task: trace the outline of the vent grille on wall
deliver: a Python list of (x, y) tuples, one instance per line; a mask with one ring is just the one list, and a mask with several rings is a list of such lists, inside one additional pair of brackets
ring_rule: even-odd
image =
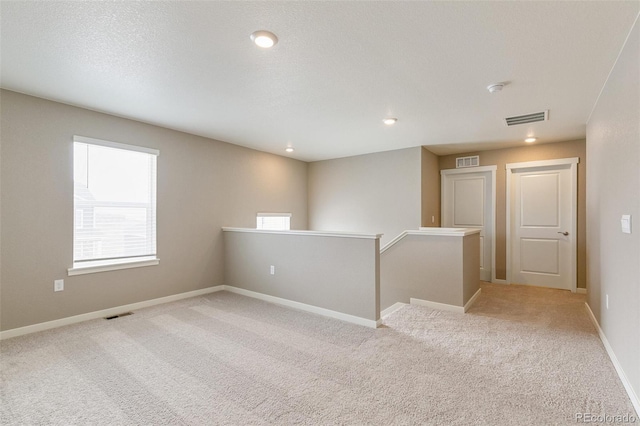
[(479, 156), (468, 156), (466, 157), (460, 157), (456, 158), (456, 168), (475, 167), (479, 166)]
[(127, 312), (125, 313), (124, 313), (107, 317), (104, 318), (107, 320), (111, 320), (122, 317), (132, 315), (134, 314), (131, 312)]
[(528, 114), (518, 116), (514, 116), (505, 118), (506, 125), (509, 126), (546, 121), (549, 119), (549, 110), (545, 110), (545, 111)]

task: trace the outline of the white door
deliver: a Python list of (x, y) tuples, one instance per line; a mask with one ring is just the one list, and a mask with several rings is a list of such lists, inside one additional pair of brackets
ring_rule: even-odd
[(511, 282), (517, 284), (524, 284), (570, 290), (575, 291), (576, 263), (576, 199), (577, 159), (567, 159), (571, 162), (555, 164), (558, 161), (527, 163), (520, 163), (516, 165), (507, 165), (510, 214)]
[(484, 281), (492, 281), (493, 257), (492, 248), (494, 221), (494, 204), (495, 166), (473, 168), (472, 170), (458, 169), (441, 171), (442, 183), (442, 227), (480, 229), (480, 279)]

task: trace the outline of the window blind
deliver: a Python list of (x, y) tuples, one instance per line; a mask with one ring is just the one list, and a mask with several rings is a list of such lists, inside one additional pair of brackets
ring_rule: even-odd
[(256, 228), (266, 230), (290, 230), (290, 223), (291, 213), (257, 213), (257, 224)]
[(152, 149), (76, 136), (74, 140), (74, 236), (73, 253), (74, 265), (94, 261), (120, 261), (124, 259), (156, 255), (156, 168), (158, 151)]

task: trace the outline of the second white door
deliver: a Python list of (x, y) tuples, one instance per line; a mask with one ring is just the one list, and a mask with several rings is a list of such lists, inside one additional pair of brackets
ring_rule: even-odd
[(484, 281), (492, 281), (492, 241), (494, 234), (494, 220), (493, 216), (494, 202), (493, 198), (496, 166), (488, 166), (469, 170), (462, 169), (441, 170), (442, 182), (442, 227), (467, 228), (473, 228), (480, 229), (480, 278)]

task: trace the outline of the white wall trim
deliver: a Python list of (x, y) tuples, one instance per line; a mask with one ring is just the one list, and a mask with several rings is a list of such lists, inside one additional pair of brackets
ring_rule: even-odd
[(383, 234), (366, 234), (343, 232), (319, 231), (295, 230), (266, 230), (251, 228), (222, 227), (223, 232), (233, 232), (256, 233), (269, 234), (292, 235), (317, 236), (324, 237), (352, 238), (371, 239), (380, 239)]
[(614, 352), (590, 307), (586, 301), (585, 306), (588, 314), (597, 331), (606, 351), (609, 356), (620, 379), (636, 411), (636, 415), (640, 415), (640, 399), (634, 390)]
[(414, 305), (425, 306), (434, 309), (449, 311), (459, 313), (464, 313), (464, 307), (441, 303), (424, 300), (420, 299), (410, 298), (410, 304)]
[(460, 174), (469, 173), (482, 172), (493, 171), (493, 172), (497, 171), (497, 165), (490, 165), (488, 166), (472, 167), (461, 169), (447, 169), (441, 170), (441, 176), (444, 175)]
[(544, 167), (562, 165), (570, 165), (579, 163), (579, 157), (572, 157), (570, 158), (556, 159), (524, 162), (514, 163), (507, 163), (505, 167), (507, 170), (514, 169)]
[(506, 169), (506, 195), (505, 204), (506, 210), (505, 214), (506, 222), (506, 239), (505, 243), (506, 259), (506, 279), (507, 283), (511, 283), (511, 264), (512, 260), (511, 249), (511, 209), (511, 185), (512, 173), (510, 169)]
[(158, 298), (115, 307), (59, 319), (8, 330), (0, 332), (0, 340), (1, 340), (69, 325), (78, 323), (90, 320), (102, 318), (157, 305), (176, 301), (188, 298), (195, 297), (223, 290), (225, 286), (221, 285)]
[(221, 285), (212, 287), (144, 301), (110, 308), (46, 322), (8, 330), (0, 332), (0, 340), (11, 338), (82, 322), (106, 317), (157, 305), (225, 290), (234, 293), (254, 298), (300, 310), (317, 314), (372, 328), (378, 328), (382, 323), (382, 319), (371, 320), (319, 307), (247, 290), (232, 286)]
[(480, 230), (475, 228), (456, 228), (434, 227), (420, 227), (418, 231), (410, 230), (406, 232), (410, 235), (420, 235), (443, 236), (447, 236), (462, 237), (478, 233), (480, 233)]
[(380, 249), (380, 254), (384, 253), (386, 251), (401, 240), (408, 235), (408, 231), (404, 231), (401, 233), (384, 246)]
[[(476, 292), (463, 307), (454, 305), (447, 304), (414, 298), (410, 298), (410, 304), (414, 305), (425, 306), (434, 309), (449, 311), (459, 313), (463, 313), (467, 312), (476, 301), (481, 293), (481, 287)], [(385, 311), (389, 310), (395, 307), (397, 303)]]
[(505, 279), (501, 279), (493, 278), (491, 282), (495, 284), (506, 285), (508, 285), (509, 284), (507, 280)]
[(389, 307), (385, 309), (381, 312), (381, 318), (384, 318), (389, 315), (399, 310), (408, 304), (400, 302), (396, 302), (396, 303)]
[(285, 213), (269, 212), (259, 212), (255, 215), (258, 217), (287, 217), (291, 218), (293, 214), (289, 213)]
[(577, 288), (576, 291), (579, 294), (587, 294), (587, 289), (585, 288)]
[(300, 310), (307, 312), (318, 314), (323, 316), (337, 319), (355, 324), (372, 328), (376, 328), (381, 324), (381, 320), (371, 320), (319, 307), (303, 303), (268, 295), (232, 286), (225, 285), (224, 289), (230, 292), (242, 295)]
[(429, 236), (465, 237), (480, 232), (480, 229), (464, 228), (452, 228), (430, 227), (422, 227), (418, 230), (406, 230), (404, 231), (380, 249), (380, 255), (396, 244), (408, 235)]
[(88, 262), (85, 264), (79, 263), (73, 264), (80, 266), (75, 266), (67, 270), (69, 276), (102, 272), (125, 269), (151, 266), (158, 265), (160, 260), (154, 256), (141, 260), (136, 258), (132, 259), (119, 260), (112, 263), (106, 263), (103, 261)]
[(480, 287), (477, 291), (469, 300), (464, 306), (463, 311), (464, 312), (466, 313), (472, 306), (476, 301), (480, 295), (482, 289)]
[(571, 286), (570, 290), (575, 293), (577, 288), (577, 217), (578, 213), (577, 192), (577, 184), (578, 178), (577, 171), (578, 157), (569, 158), (513, 163), (506, 164), (506, 171), (506, 279), (508, 283), (512, 283), (512, 258), (511, 254), (512, 250), (511, 242), (512, 236), (512, 222), (511, 218), (512, 208), (512, 177), (514, 170), (563, 165), (570, 165), (572, 180), (571, 188), (572, 224), (570, 232), (573, 237), (573, 248), (571, 258)]
[(159, 150), (152, 148), (145, 147), (114, 142), (106, 140), (99, 139), (76, 135), (74, 135), (73, 140), (75, 142), (102, 146), (107, 147), (127, 150), (132, 151), (145, 153), (154, 155), (159, 157)]
[(493, 200), (491, 216), (492, 224), (492, 241), (491, 245), (492, 255), (492, 265), (491, 278), (492, 280), (496, 279), (496, 239), (497, 231), (496, 233), (497, 222), (496, 218), (497, 210), (497, 198), (496, 194), (497, 176), (497, 166), (493, 166), (496, 168), (492, 170), (492, 200)]

